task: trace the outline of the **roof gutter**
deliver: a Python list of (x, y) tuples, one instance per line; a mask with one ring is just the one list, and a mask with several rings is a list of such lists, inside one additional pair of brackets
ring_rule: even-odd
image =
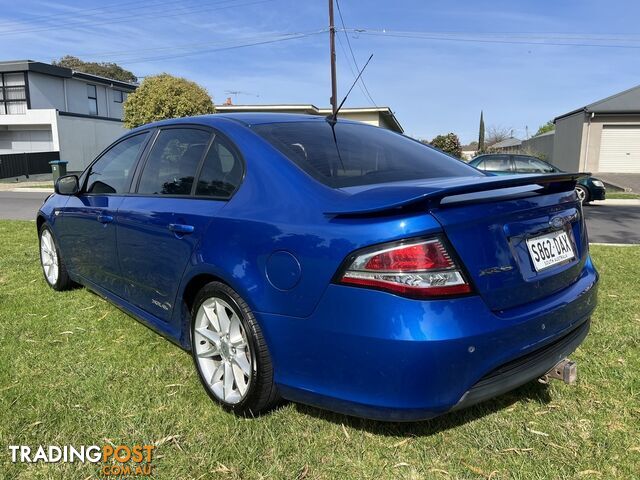
[(576, 114), (582, 112), (588, 112), (587, 107), (583, 107), (578, 109), (577, 109), (564, 114), (554, 118), (553, 122), (555, 125), (557, 121)]

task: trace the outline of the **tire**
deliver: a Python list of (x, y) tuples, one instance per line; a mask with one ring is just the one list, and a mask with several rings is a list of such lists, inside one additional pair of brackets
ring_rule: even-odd
[(74, 287), (75, 283), (70, 279), (67, 269), (52, 231), (47, 224), (43, 224), (40, 228), (39, 233), (39, 244), (40, 260), (43, 273), (45, 280), (50, 287), (57, 291), (61, 291), (68, 290)]
[(581, 185), (576, 185), (575, 190), (579, 200), (581, 201), (582, 205), (585, 205), (589, 203), (590, 199), (590, 195), (589, 190), (585, 187)]
[(233, 289), (221, 282), (211, 282), (202, 288), (195, 299), (191, 314), (191, 352), (198, 375), (209, 396), (226, 410), (240, 416), (256, 416), (269, 410), (277, 403), (279, 399), (274, 381), (274, 372), (270, 356), (260, 328), (248, 305)]

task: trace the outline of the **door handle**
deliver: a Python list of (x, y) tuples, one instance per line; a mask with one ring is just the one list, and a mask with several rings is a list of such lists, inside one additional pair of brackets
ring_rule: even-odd
[(105, 224), (113, 222), (114, 218), (112, 215), (102, 214), (98, 214), (97, 216), (97, 220), (101, 223)]
[(168, 225), (168, 229), (176, 234), (190, 234), (194, 232), (194, 226), (190, 225), (180, 224), (173, 224), (173, 223)]

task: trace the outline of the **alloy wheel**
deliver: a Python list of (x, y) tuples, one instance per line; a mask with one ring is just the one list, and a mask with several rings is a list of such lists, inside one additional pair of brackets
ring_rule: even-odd
[(242, 401), (247, 394), (251, 381), (253, 366), (252, 354), (244, 327), (238, 313), (231, 305), (221, 298), (215, 296), (206, 299), (201, 305), (196, 314), (194, 333), (194, 339), (195, 358), (199, 365), (203, 378), (210, 390), (216, 398), (228, 404), (236, 404)]
[(587, 190), (582, 187), (578, 186), (575, 190), (578, 198), (581, 203), (584, 203), (587, 197)]
[(52, 235), (48, 229), (44, 229), (41, 234), (40, 247), (40, 254), (42, 266), (47, 280), (51, 285), (55, 285), (58, 280), (59, 270), (57, 250)]

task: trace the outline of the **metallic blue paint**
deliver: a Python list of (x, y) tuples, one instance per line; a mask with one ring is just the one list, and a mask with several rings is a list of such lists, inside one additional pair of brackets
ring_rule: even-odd
[[(72, 279), (94, 290), (184, 348), (190, 348), (188, 311), (184, 294), (191, 282), (205, 275), (225, 281), (247, 301), (262, 329), (274, 363), (276, 385), (285, 398), (357, 415), (388, 420), (425, 419), (450, 410), (477, 381), (497, 367), (545, 345), (588, 319), (595, 307), (597, 274), (589, 256), (585, 225), (572, 188), (516, 198), (447, 206), (418, 202), (437, 193), (459, 191), (470, 184), (500, 187), (505, 179), (474, 177), (332, 189), (312, 179), (250, 129), (252, 124), (289, 121), (325, 121), (316, 117), (248, 114), (206, 116), (160, 122), (137, 130), (176, 124), (206, 126), (226, 135), (239, 149), (247, 166), (243, 183), (229, 201), (134, 194), (51, 196), (39, 211), (39, 220), (51, 225)], [(404, 298), (385, 292), (331, 283), (345, 258), (356, 250), (370, 245), (432, 234), (444, 235), (474, 285), (474, 294), (458, 298), (423, 301)], [(573, 261), (536, 274), (527, 259), (524, 238), (548, 230), (551, 221), (558, 216), (577, 218), (570, 227), (578, 257)], [(174, 225), (192, 225), (184, 231)], [(513, 182), (528, 183), (519, 176)]]
[(301, 276), (301, 267), (299, 262), (295, 255), (286, 251), (276, 251), (270, 255), (265, 268), (265, 275), (270, 284), (275, 288), (281, 290), (290, 290), (298, 284)]

